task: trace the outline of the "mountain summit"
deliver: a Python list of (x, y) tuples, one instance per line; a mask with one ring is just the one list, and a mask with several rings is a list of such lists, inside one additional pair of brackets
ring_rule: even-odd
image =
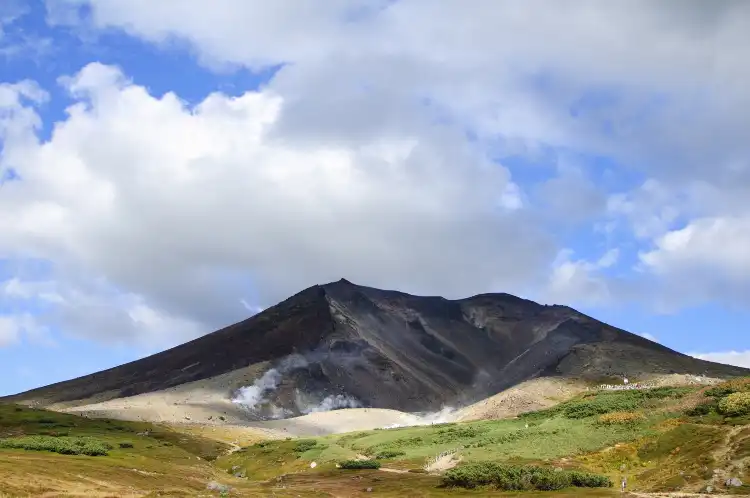
[(227, 397), (236, 396), (242, 387), (253, 386), (243, 394), (287, 416), (300, 414), (300, 397), (308, 404), (325, 402), (332, 406), (364, 406), (413, 411), (428, 411), (473, 402), (529, 379), (542, 376), (559, 376), (594, 380), (615, 376), (642, 378), (657, 374), (684, 373), (721, 377), (749, 374), (745, 369), (703, 361), (679, 353), (637, 335), (612, 327), (565, 306), (546, 306), (504, 293), (484, 294), (457, 300), (418, 296), (360, 286), (343, 279), (333, 283), (313, 286), (250, 318), (164, 352), (97, 373), (12, 396), (11, 400), (44, 406), (60, 402), (84, 404), (154, 392), (197, 381), (219, 378)]

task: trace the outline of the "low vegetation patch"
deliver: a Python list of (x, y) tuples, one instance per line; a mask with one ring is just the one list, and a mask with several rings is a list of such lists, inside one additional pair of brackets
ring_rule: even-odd
[(599, 424), (606, 425), (627, 425), (634, 424), (645, 421), (646, 417), (642, 413), (634, 412), (613, 412), (600, 415), (597, 421)]
[(692, 417), (705, 416), (714, 413), (718, 412), (718, 400), (711, 400), (706, 402), (701, 403), (690, 409), (686, 410), (685, 414)]
[(339, 463), (339, 467), (342, 469), (352, 470), (369, 469), (379, 469), (382, 465), (376, 460), (346, 460)]
[(498, 489), (508, 491), (540, 490), (545, 491), (558, 490), (570, 487), (612, 487), (612, 482), (608, 477), (589, 473), (545, 468), (533, 466), (523, 466), (503, 465), (491, 462), (464, 465), (447, 471), (442, 480), (442, 484), (447, 487), (474, 488), (484, 486), (492, 486)]
[(722, 414), (728, 416), (741, 416), (750, 414), (750, 392), (736, 392), (723, 397), (718, 404), (718, 411)]
[(20, 449), (32, 451), (47, 451), (61, 454), (72, 455), (105, 456), (113, 447), (109, 444), (93, 438), (81, 437), (64, 437), (42, 436), (38, 435), (36, 436), (28, 436), (4, 439), (0, 439), (0, 448)]
[(397, 450), (387, 450), (377, 453), (375, 456), (376, 459), (389, 459), (394, 458), (405, 455), (405, 452)]
[(521, 418), (532, 419), (548, 418), (560, 415), (569, 419), (582, 419), (617, 412), (632, 412), (639, 409), (653, 407), (665, 400), (680, 399), (692, 390), (691, 388), (666, 387), (659, 388), (616, 391), (603, 391), (586, 394), (580, 398), (562, 403), (550, 409), (524, 414)]
[(750, 392), (750, 378), (746, 377), (729, 380), (719, 384), (705, 391), (705, 395), (709, 397), (722, 398), (731, 394), (745, 392)]
[(298, 453), (303, 453), (312, 449), (318, 445), (318, 441), (313, 439), (305, 439), (297, 441), (297, 442), (293, 450)]

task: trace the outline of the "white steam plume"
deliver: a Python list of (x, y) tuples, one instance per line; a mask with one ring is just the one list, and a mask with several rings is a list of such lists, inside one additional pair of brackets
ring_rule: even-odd
[(318, 403), (314, 403), (303, 400), (299, 392), (298, 391), (296, 398), (297, 407), (303, 414), (328, 411), (347, 408), (358, 408), (363, 406), (361, 402), (355, 398), (347, 395), (339, 394), (326, 396), (323, 400)]
[(252, 385), (240, 388), (236, 393), (232, 400), (235, 403), (242, 405), (251, 410), (267, 401), (270, 394), (277, 389), (282, 380), (284, 375), (292, 370), (299, 368), (303, 368), (308, 365), (308, 361), (301, 355), (290, 355), (283, 359), (276, 368), (272, 368), (267, 371), (259, 378), (254, 381)]
[(396, 423), (381, 427), (384, 429), (390, 429), (404, 427), (419, 426), (446, 423), (455, 421), (457, 411), (454, 407), (446, 406), (435, 412), (412, 413), (410, 414), (410, 419), (401, 423)]
[(253, 409), (258, 405), (266, 401), (266, 396), (271, 392), (277, 388), (282, 378), (282, 374), (276, 369), (271, 369), (266, 372), (250, 386), (244, 387), (239, 389), (232, 401), (242, 405), (249, 409)]

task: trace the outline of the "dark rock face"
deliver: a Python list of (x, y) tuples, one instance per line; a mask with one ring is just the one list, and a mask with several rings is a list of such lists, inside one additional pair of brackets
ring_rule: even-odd
[(436, 410), (442, 406), (469, 403), (539, 375), (562, 375), (593, 378), (611, 375), (634, 376), (651, 373), (687, 373), (720, 376), (748, 375), (748, 370), (693, 359), (628, 332), (611, 327), (564, 306), (545, 306), (506, 294), (486, 294), (453, 301), (438, 297), (421, 297), (358, 286), (344, 280), (325, 285), (314, 286), (249, 319), (161, 353), (99, 373), (41, 388), (8, 398), (15, 401), (36, 401), (43, 404), (89, 398), (109, 399), (158, 390), (227, 373), (263, 361), (275, 362), (295, 353), (305, 357), (308, 363), (288, 373), (272, 399), (277, 405), (294, 411), (298, 408), (290, 400), (295, 392), (316, 393), (320, 396), (341, 394), (357, 398), (363, 405), (412, 411)]

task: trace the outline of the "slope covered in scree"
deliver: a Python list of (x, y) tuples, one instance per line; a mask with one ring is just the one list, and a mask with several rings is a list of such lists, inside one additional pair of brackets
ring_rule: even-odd
[(746, 370), (693, 359), (628, 332), (614, 328), (563, 306), (545, 306), (506, 294), (486, 294), (459, 300), (416, 296), (364, 287), (343, 280), (326, 285), (314, 286), (249, 319), (161, 353), (105, 371), (16, 395), (13, 400), (43, 404), (75, 400), (104, 400), (160, 390), (224, 374), (266, 362), (281, 373), (274, 376), (273, 388), (262, 391), (263, 402), (286, 417), (306, 411), (302, 407), (336, 408), (336, 403), (429, 412), (447, 405), (466, 404), (491, 395), (530, 378), (557, 375), (591, 379), (605, 376), (686, 373), (722, 377), (747, 374)]

